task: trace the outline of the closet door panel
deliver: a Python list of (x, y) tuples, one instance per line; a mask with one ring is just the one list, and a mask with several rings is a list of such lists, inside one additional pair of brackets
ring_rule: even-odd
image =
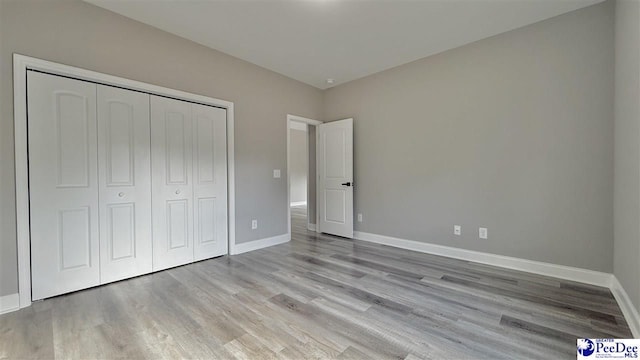
[(97, 92), (98, 153), (100, 194), (100, 239), (101, 283), (107, 283), (147, 273), (152, 271), (151, 202), (150, 151), (150, 128), (149, 95), (143, 93), (106, 86), (98, 85)]
[(30, 185), (32, 290), (32, 299), (37, 300), (97, 285), (100, 283), (99, 262), (97, 150), (96, 131), (96, 84), (30, 71), (27, 76), (28, 94), (29, 179)]
[(155, 96), (151, 96), (151, 134), (152, 156), (153, 256), (153, 270), (155, 271), (192, 262), (194, 258), (193, 225), (193, 181), (192, 177), (193, 151), (193, 130), (191, 108), (191, 103)]
[(193, 104), (192, 109), (194, 122), (193, 137), (194, 166), (193, 173), (194, 182), (195, 260), (200, 260), (226, 254), (228, 249), (227, 236), (227, 176), (226, 135), (226, 110), (209, 106)]

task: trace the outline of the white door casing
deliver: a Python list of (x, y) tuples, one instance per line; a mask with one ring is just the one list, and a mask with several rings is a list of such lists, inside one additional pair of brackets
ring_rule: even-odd
[(107, 283), (151, 272), (152, 268), (150, 147), (149, 95), (147, 94), (98, 84), (97, 91), (98, 155), (100, 226), (100, 253), (101, 283)]
[(27, 79), (29, 120), (28, 125), (31, 228), (32, 299), (37, 300), (80, 289), (100, 284), (98, 217), (98, 193), (96, 107), (96, 84), (34, 72), (28, 72)]
[(319, 179), (318, 183), (319, 195), (318, 201), (320, 217), (319, 224), (322, 232), (349, 238), (353, 238), (353, 118), (325, 123), (318, 126), (319, 135), (318, 158)]
[[(314, 127), (316, 138), (314, 151), (316, 159), (318, 155), (317, 148), (317, 143), (318, 133), (316, 129), (323, 122), (299, 116), (288, 114), (287, 117), (287, 133), (286, 131), (287, 145), (287, 204), (291, 204), (291, 133), (290, 131), (294, 123), (301, 123), (307, 125), (307, 130), (310, 126)], [(288, 231), (287, 235), (288, 239), (291, 239), (291, 207), (287, 205), (287, 217), (288, 221), (287, 226)], [(315, 204), (315, 224), (312, 231), (316, 231), (319, 229), (318, 222), (319, 217), (318, 206), (318, 202), (316, 199)], [(317, 183), (313, 190), (308, 181), (307, 204), (310, 204), (309, 197), (312, 189), (315, 193), (317, 199), (318, 190)], [(308, 227), (311, 231), (311, 219), (307, 218)], [(317, 160), (316, 165), (314, 178), (317, 177)], [(310, 174), (308, 170), (308, 175)]]
[(152, 186), (153, 270), (156, 271), (192, 262), (194, 258), (193, 241), (193, 184), (192, 180), (193, 168), (193, 144), (192, 140), (193, 134), (191, 104), (187, 102), (156, 96), (151, 96), (151, 130)]
[(193, 179), (194, 233), (194, 260), (196, 261), (226, 254), (228, 250), (227, 235), (227, 192), (226, 119), (227, 113), (225, 109), (191, 103), (193, 120)]

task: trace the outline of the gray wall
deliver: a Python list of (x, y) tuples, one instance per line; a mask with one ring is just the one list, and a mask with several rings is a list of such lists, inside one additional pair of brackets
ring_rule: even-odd
[[(12, 53), (17, 53), (163, 86), (235, 102), (236, 219), (238, 243), (287, 233), (286, 178), (273, 179), (272, 169), (286, 170), (286, 115), (290, 113), (311, 118), (320, 118), (322, 113), (322, 94), (320, 90), (243, 61), (80, 1), (14, 1), (0, 0), (0, 93), (0, 251), (0, 296), (17, 292), (17, 277), (13, 142)], [(252, 231), (250, 227), (251, 219), (259, 219), (259, 229)]]
[(307, 201), (307, 178), (308, 156), (308, 143), (307, 139), (308, 133), (305, 131), (294, 129), (290, 129), (290, 179), (291, 183), (290, 202), (296, 202)]
[[(333, 88), (325, 92), (325, 120), (353, 117), (355, 126), (355, 213), (363, 213), (364, 222), (356, 224), (356, 230), (401, 238), (608, 272), (613, 271), (613, 62), (613, 2), (605, 2), (455, 49)], [(489, 240), (478, 240), (479, 226), (488, 227)], [(454, 223), (463, 225), (463, 236), (452, 235)]]
[[(364, 213), (364, 223), (356, 223), (356, 230), (609, 272), (614, 270), (612, 239), (614, 233), (613, 138), (614, 39), (613, 5), (611, 1), (525, 27), (330, 89), (324, 93), (313, 88), (248, 63), (76, 0), (39, 2), (0, 0), (0, 255), (0, 296), (17, 292), (13, 155), (12, 56), (14, 52), (235, 102), (236, 106), (236, 147), (237, 239), (238, 243), (286, 233), (286, 178), (272, 179), (272, 169), (286, 169), (286, 113), (327, 120), (355, 117), (355, 150), (356, 212)], [(638, 121), (638, 35), (619, 32), (616, 115), (615, 273), (638, 306), (640, 297), (637, 256), (640, 252), (638, 220), (640, 213), (640, 135)], [(628, 10), (618, 11), (616, 28), (637, 31), (639, 15)], [(489, 240), (477, 240), (477, 226), (489, 227)], [(463, 225), (463, 237), (452, 236), (452, 225)], [(250, 219), (259, 219), (260, 229), (250, 231)], [(315, 154), (309, 153), (310, 168), (315, 170)], [(630, 1), (619, 6), (638, 8)], [(315, 134), (310, 132), (312, 147)]]
[(616, 2), (615, 21), (615, 137), (615, 213), (614, 272), (636, 307), (640, 310), (640, 115), (640, 2), (633, 0), (620, 0)]

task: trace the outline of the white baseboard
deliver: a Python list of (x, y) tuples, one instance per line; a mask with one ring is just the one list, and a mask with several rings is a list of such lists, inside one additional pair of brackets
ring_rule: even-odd
[(290, 206), (295, 207), (293, 206), (298, 206), (307, 205), (307, 201), (300, 201), (298, 202), (292, 202), (291, 201)]
[(290, 241), (290, 234), (283, 234), (272, 237), (256, 240), (235, 245), (234, 249), (231, 251), (231, 255), (236, 255), (268, 247), (288, 242)]
[(309, 231), (314, 231), (315, 233), (316, 229), (316, 224), (309, 223), (306, 225), (308, 225), (307, 227)]
[(585, 269), (530, 260), (450, 247), (397, 238), (387, 236), (355, 231), (354, 236), (356, 239), (405, 249), (485, 264), (543, 275), (583, 283), (610, 288), (612, 274)]
[(3, 296), (0, 296), (0, 314), (2, 314), (14, 311), (19, 310), (20, 306), (19, 305), (19, 295), (17, 292), (16, 294), (12, 294)]
[(619, 281), (616, 276), (612, 276), (611, 291), (615, 298), (622, 311), (625, 318), (633, 334), (634, 338), (640, 338), (640, 315), (638, 311), (634, 305), (631, 301), (627, 293)]

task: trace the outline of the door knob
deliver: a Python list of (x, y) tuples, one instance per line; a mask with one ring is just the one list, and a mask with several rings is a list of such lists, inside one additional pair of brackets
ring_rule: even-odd
[(347, 186), (351, 186), (352, 185), (351, 182), (345, 182), (347, 183), (343, 183), (340, 185)]
[(180, 188), (179, 190), (178, 188), (175, 192), (175, 194), (180, 194), (181, 192)]
[(125, 194), (124, 192), (120, 192), (119, 194), (118, 192), (118, 197), (122, 198), (126, 195)]

